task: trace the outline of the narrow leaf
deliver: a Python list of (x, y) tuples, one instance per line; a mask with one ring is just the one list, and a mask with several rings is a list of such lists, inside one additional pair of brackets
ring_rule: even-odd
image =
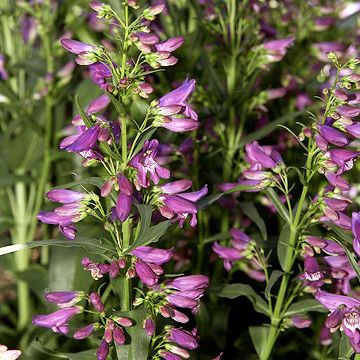
[(93, 124), (90, 120), (86, 115), (81, 106), (79, 102), (78, 95), (75, 95), (75, 103), (76, 109), (78, 113), (81, 117), (87, 127), (90, 128), (94, 125)]
[(98, 239), (94, 239), (82, 237), (80, 237), (75, 240), (71, 241), (67, 240), (54, 239), (46, 240), (35, 241), (24, 244), (18, 244), (6, 246), (0, 248), (0, 256), (27, 249), (45, 246), (75, 247), (81, 247), (85, 249), (91, 253), (98, 254), (104, 253), (107, 251), (114, 251), (113, 248), (108, 245), (103, 244), (102, 245)]
[(261, 217), (260, 216), (256, 208), (252, 203), (248, 202), (244, 203), (240, 203), (240, 207), (243, 211), (247, 217), (248, 217), (256, 224), (260, 231), (264, 241), (268, 240), (267, 239), (267, 231), (265, 223)]
[(274, 270), (271, 274), (269, 281), (265, 289), (265, 297), (268, 301), (269, 300), (271, 295), (270, 294), (272, 288), (277, 281), (283, 274), (284, 273), (278, 270)]
[(268, 197), (273, 205), (275, 206), (280, 216), (281, 216), (288, 224), (290, 220), (288, 211), (287, 210), (281, 201), (279, 197), (276, 193), (272, 188), (269, 188), (265, 189), (265, 192)]
[(253, 305), (254, 309), (258, 312), (269, 316), (268, 306), (262, 297), (257, 294), (251, 286), (244, 284), (236, 283), (238, 284), (233, 284), (225, 285), (222, 289), (218, 294), (219, 297), (223, 297), (227, 298), (232, 299), (236, 298), (240, 296), (246, 296), (250, 300)]
[(340, 242), (335, 239), (336, 241), (345, 251), (350, 264), (352, 267), (357, 276), (357, 277), (360, 282), (360, 268), (353, 254), (349, 251), (347, 247), (341, 244), (341, 242)]
[(297, 302), (292, 304), (288, 309), (285, 314), (285, 316), (289, 317), (300, 314), (306, 313), (311, 311), (316, 312), (327, 312), (327, 310), (318, 302), (314, 299), (308, 299), (304, 300), (301, 300)]
[(157, 129), (155, 128), (153, 129), (148, 130), (150, 131), (145, 132), (139, 140), (139, 141), (134, 149), (134, 151), (132, 152), (130, 160), (141, 150), (145, 142), (146, 141), (150, 139), (153, 134), (154, 134)]
[(260, 358), (267, 340), (269, 331), (269, 327), (263, 326), (250, 326), (249, 329), (250, 336), (256, 351), (259, 357)]
[(353, 238), (350, 234), (350, 232), (347, 232), (338, 226), (330, 222), (324, 222), (324, 225), (332, 230), (339, 238), (352, 245), (353, 243)]

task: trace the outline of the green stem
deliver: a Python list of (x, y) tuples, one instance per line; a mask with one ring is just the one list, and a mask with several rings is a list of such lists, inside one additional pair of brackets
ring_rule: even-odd
[[(121, 300), (121, 306), (123, 311), (130, 311), (131, 309), (132, 300), (131, 285), (131, 279), (125, 276), (123, 280), (123, 296)], [(130, 245), (130, 221), (128, 218), (122, 225), (122, 248), (125, 249), (129, 247)]]
[[(13, 244), (25, 244), (27, 241), (27, 235), (28, 217), (26, 213), (26, 185), (22, 182), (20, 182), (15, 185), (16, 214), (14, 214), (15, 220), (15, 230), (13, 238)], [(17, 280), (18, 319), (17, 326), (18, 330), (23, 330), (27, 325), (30, 319), (30, 304), (29, 288), (27, 283), (21, 280)], [(29, 263), (29, 257), (30, 253), (29, 250), (24, 250), (15, 253), (14, 256), (16, 271), (20, 273), (27, 270)]]
[(286, 304), (286, 308), (290, 305), (289, 301), (285, 301), (288, 286), (290, 278), (290, 274), (296, 258), (294, 253), (298, 236), (300, 221), (303, 207), (308, 191), (309, 182), (312, 176), (312, 172), (311, 168), (313, 155), (315, 150), (315, 144), (313, 143), (308, 145), (308, 157), (306, 163), (306, 184), (303, 188), (298, 205), (295, 216), (291, 222), (290, 227), (290, 233), (288, 250), (286, 256), (284, 266), (284, 275), (282, 279), (275, 306), (271, 319), (271, 325), (265, 346), (264, 347), (260, 357), (261, 360), (266, 360), (270, 357), (272, 350), (280, 332), (280, 325), (282, 320), (284, 307), (284, 301)]

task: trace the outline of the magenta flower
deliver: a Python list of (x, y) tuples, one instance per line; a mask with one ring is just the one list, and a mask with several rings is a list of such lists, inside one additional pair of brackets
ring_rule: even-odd
[(116, 212), (118, 219), (122, 222), (124, 222), (128, 217), (130, 213), (133, 200), (132, 199), (133, 190), (132, 185), (128, 179), (122, 174), (118, 176), (118, 180), (119, 190), (120, 192), (117, 198), (116, 207)]
[(288, 48), (293, 45), (294, 41), (295, 41), (295, 37), (289, 37), (287, 38), (281, 39), (268, 41), (263, 44), (264, 49), (265, 47), (266, 53), (266, 59), (269, 63), (281, 61), (282, 59), (286, 54)]
[(197, 211), (196, 202), (206, 195), (208, 190), (207, 185), (198, 191), (192, 192), (183, 192), (191, 187), (192, 181), (184, 179), (165, 184), (159, 187), (162, 193), (157, 198), (160, 213), (166, 218), (171, 219), (175, 217), (174, 221), (178, 221), (181, 228), (182, 227), (189, 214), (191, 216), (190, 226), (195, 227), (197, 223), (196, 215)]
[(154, 122), (154, 126), (161, 126), (175, 132), (190, 131), (195, 129), (199, 126), (197, 113), (190, 106), (187, 101), (195, 88), (195, 80), (190, 80), (186, 79), (181, 86), (160, 98), (157, 106), (154, 111), (156, 115), (156, 118)]
[(139, 259), (137, 259), (135, 263), (135, 267), (136, 273), (139, 277), (141, 281), (145, 284), (150, 287), (154, 286), (157, 283), (160, 276), (163, 272), (162, 268), (156, 264), (148, 263)]
[(242, 258), (241, 254), (240, 254), (239, 250), (236, 249), (232, 247), (228, 247), (222, 246), (215, 242), (213, 245), (212, 249), (224, 262), (224, 268), (228, 271), (232, 270), (233, 264), (234, 262)]
[(150, 141), (145, 141), (142, 151), (141, 151), (131, 160), (130, 165), (139, 171), (137, 173), (136, 186), (139, 190), (141, 186), (145, 188), (150, 186), (150, 181), (147, 176), (149, 176), (155, 185), (159, 184), (160, 178), (165, 179), (170, 178), (170, 171), (163, 167), (159, 165), (156, 159), (159, 144), (158, 140), (155, 139)]
[(97, 60), (97, 56), (96, 58), (95, 52), (97, 49), (97, 47), (92, 45), (87, 44), (82, 42), (71, 39), (63, 38), (61, 41), (61, 45), (62, 45), (64, 49), (74, 54), (78, 55), (75, 61), (80, 65), (89, 65), (95, 63)]
[(340, 328), (344, 331), (345, 335), (349, 337), (350, 342), (356, 353), (360, 353), (360, 314), (359, 310), (360, 306), (360, 301), (354, 298), (342, 295), (332, 294), (319, 289), (315, 296), (316, 300), (331, 312), (326, 321), (325, 326), (333, 331)]
[(323, 278), (324, 276), (321, 270), (320, 269), (319, 265), (314, 257), (309, 257), (309, 256), (305, 258), (304, 263), (304, 275), (307, 280), (312, 281), (317, 281)]
[(160, 52), (166, 52), (170, 53), (174, 51), (183, 45), (184, 41), (184, 38), (180, 36), (178, 37), (176, 37), (168, 39), (168, 40), (156, 43), (155, 46), (156, 50)]
[(8, 73), (5, 67), (5, 56), (2, 54), (0, 54), (0, 80), (7, 80), (8, 78)]
[(337, 255), (341, 255), (345, 254), (345, 250), (337, 243), (336, 242), (331, 240), (323, 239), (313, 236), (308, 236), (306, 239), (309, 244), (317, 251), (315, 252), (320, 252), (320, 249), (324, 251), (326, 254), (335, 256)]
[(152, 336), (155, 332), (156, 328), (153, 319), (149, 318), (147, 318), (144, 320), (143, 327), (144, 329), (146, 334), (149, 336)]
[(109, 347), (108, 343), (104, 340), (102, 340), (96, 354), (97, 358), (97, 360), (106, 360), (107, 357), (109, 353)]
[(167, 262), (171, 259), (172, 255), (172, 249), (167, 250), (154, 248), (147, 246), (140, 246), (135, 249), (136, 250), (131, 251), (131, 254), (142, 260), (142, 261), (152, 263), (157, 265), (161, 265)]
[(103, 275), (107, 274), (109, 271), (109, 265), (107, 264), (95, 263), (91, 261), (88, 257), (84, 257), (81, 262), (84, 267), (84, 269), (90, 271), (92, 277), (96, 280), (103, 277)]
[(74, 305), (83, 299), (85, 295), (84, 292), (76, 291), (67, 291), (63, 292), (50, 292), (45, 294), (45, 299), (49, 302), (57, 304), (61, 308), (65, 307), (69, 307)]
[(172, 327), (168, 330), (166, 338), (168, 340), (188, 349), (193, 350), (195, 350), (198, 346), (198, 342), (195, 336), (190, 332), (185, 330), (179, 329)]
[[(281, 155), (270, 146), (260, 146), (257, 141), (250, 143), (246, 144), (245, 148), (246, 152), (247, 160), (251, 166), (259, 165), (263, 168), (268, 168), (273, 169), (282, 164), (283, 162)], [(259, 170), (261, 169), (256, 169)]]
[(295, 327), (300, 329), (307, 328), (311, 326), (312, 322), (309, 318), (301, 316), (295, 316), (291, 318), (291, 325)]
[(77, 340), (81, 340), (86, 338), (90, 336), (98, 325), (96, 322), (95, 324), (91, 324), (79, 329), (75, 332), (73, 337)]
[(32, 321), (33, 325), (42, 327), (51, 328), (55, 332), (61, 333), (66, 335), (68, 331), (68, 321), (74, 316), (82, 312), (82, 308), (77, 306), (73, 306), (71, 307), (63, 308), (56, 311), (50, 314), (44, 315), (35, 315)]
[(353, 212), (352, 215), (352, 219), (351, 228), (354, 238), (353, 243), (353, 247), (355, 252), (359, 257), (360, 255), (360, 212)]
[(343, 146), (347, 145), (350, 141), (346, 136), (345, 134), (329, 125), (317, 125), (319, 131), (323, 139), (327, 142), (337, 146)]
[(99, 294), (97, 293), (91, 293), (90, 296), (90, 300), (95, 309), (100, 313), (104, 312), (105, 307), (103, 303)]
[(76, 202), (82, 200), (86, 195), (86, 194), (66, 189), (54, 189), (46, 193), (46, 196), (50, 201), (55, 202), (59, 202), (65, 204)]

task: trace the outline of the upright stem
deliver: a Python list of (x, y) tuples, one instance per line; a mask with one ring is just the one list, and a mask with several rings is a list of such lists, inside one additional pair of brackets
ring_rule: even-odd
[[(131, 309), (132, 300), (131, 283), (131, 279), (125, 276), (123, 280), (123, 296), (121, 300), (121, 306), (123, 311), (130, 311)], [(129, 247), (130, 243), (130, 223), (128, 218), (122, 225), (122, 244), (123, 248), (125, 248)]]
[[(15, 220), (15, 230), (13, 238), (13, 243), (18, 244), (25, 244), (27, 241), (27, 235), (28, 225), (27, 221), (28, 217), (26, 213), (26, 185), (22, 182), (18, 182), (15, 186), (16, 209)], [(29, 288), (27, 283), (18, 279), (17, 282), (18, 317), (17, 326), (18, 330), (23, 330), (27, 325), (30, 319), (30, 304)], [(29, 262), (29, 250), (23, 250), (15, 253), (14, 258), (17, 272), (23, 272), (28, 268)]]
[[(315, 144), (309, 144), (308, 149), (308, 157), (306, 163), (306, 184), (303, 188), (295, 215), (290, 225), (290, 233), (288, 250), (286, 256), (284, 266), (284, 274), (281, 282), (280, 287), (275, 305), (274, 311), (271, 317), (271, 325), (265, 346), (260, 356), (260, 360), (266, 360), (270, 358), (271, 353), (280, 331), (280, 326), (284, 312), (287, 306), (284, 307), (284, 303), (290, 278), (291, 271), (294, 264), (295, 258), (294, 254), (296, 246), (302, 210), (308, 191), (308, 186), (311, 176), (312, 159), (314, 154)], [(288, 302), (285, 303), (289, 305)]]

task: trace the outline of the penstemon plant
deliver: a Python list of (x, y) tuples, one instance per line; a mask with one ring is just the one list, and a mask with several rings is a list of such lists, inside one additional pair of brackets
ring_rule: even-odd
[[(151, 30), (151, 24), (165, 7), (161, 5), (140, 9), (136, 2), (130, 0), (123, 3), (121, 13), (115, 12), (110, 5), (92, 1), (90, 5), (100, 19), (105, 19), (109, 24), (114, 45), (120, 44), (120, 51), (116, 52), (101, 45), (92, 45), (68, 38), (61, 39), (61, 44), (66, 50), (77, 55), (76, 64), (89, 66), (92, 78), (105, 93), (89, 103), (84, 111), (76, 98), (77, 115), (71, 120), (76, 130), (61, 141), (60, 148), (81, 155), (84, 166), (92, 166), (104, 180), (100, 187), (100, 196), (88, 189), (82, 192), (58, 188), (49, 191), (46, 195), (50, 201), (63, 204), (52, 211), (41, 211), (37, 218), (44, 223), (58, 226), (60, 232), (75, 246), (85, 246), (101, 256), (102, 261), (96, 261), (86, 257), (82, 259), (82, 265), (101, 285), (89, 295), (82, 291), (59, 291), (46, 293), (45, 298), (49, 302), (57, 305), (60, 309), (50, 314), (33, 316), (33, 325), (49, 328), (59, 334), (68, 334), (70, 318), (83, 313), (89, 324), (76, 330), (73, 335), (75, 339), (82, 340), (95, 333), (100, 342), (96, 355), (99, 360), (106, 359), (111, 350), (119, 358), (138, 359), (150, 357), (154, 359), (189, 358), (189, 351), (198, 348), (197, 328), (186, 330), (182, 328), (189, 320), (188, 308), (193, 313), (197, 312), (200, 299), (208, 285), (208, 278), (203, 275), (178, 276), (174, 274), (164, 279), (164, 265), (172, 259), (172, 249), (159, 249), (148, 245), (158, 241), (173, 223), (178, 223), (181, 228), (187, 219), (192, 227), (196, 226), (197, 202), (207, 194), (207, 186), (191, 193), (192, 180), (184, 179), (160, 184), (160, 180), (171, 179), (170, 171), (159, 164), (158, 155), (160, 145), (157, 139), (150, 140), (157, 129), (162, 127), (173, 132), (193, 131), (198, 127), (198, 115), (188, 102), (195, 87), (195, 80), (187, 79), (174, 90), (149, 104), (139, 120), (131, 111), (131, 104), (139, 97), (148, 98), (153, 90), (151, 84), (147, 82), (147, 76), (162, 67), (174, 65), (178, 60), (171, 54), (184, 42), (180, 36), (162, 41)], [(77, 239), (76, 223), (91, 215), (102, 225), (106, 234), (100, 239), (92, 240), (84, 238)], [(116, 302), (112, 296), (117, 296), (121, 303)], [(173, 319), (177, 325), (165, 319)]]
[[(351, 291), (350, 280), (359, 275), (359, 268), (353, 253), (347, 246), (352, 242), (356, 257), (359, 253), (359, 216), (355, 211), (351, 218), (344, 212), (352, 202), (348, 192), (351, 187), (342, 175), (352, 168), (360, 153), (349, 146), (357, 139), (359, 126), (355, 119), (360, 113), (357, 93), (360, 78), (358, 74), (359, 60), (355, 57), (342, 65), (334, 53), (328, 53), (336, 68), (336, 73), (331, 85), (323, 90), (325, 107), (321, 116), (312, 115), (313, 123), (309, 126), (302, 125), (303, 129), (296, 138), (304, 150), (306, 159), (303, 169), (293, 166), (286, 166), (280, 154), (270, 146), (260, 146), (256, 141), (245, 146), (248, 166), (237, 183), (251, 185), (254, 191), (264, 190), (275, 206), (283, 222), (277, 245), (277, 254), (280, 270), (269, 269), (268, 254), (245, 234), (236, 229), (232, 231), (232, 247), (226, 247), (215, 243), (212, 248), (224, 261), (225, 269), (230, 270), (235, 262), (243, 258), (254, 261), (258, 269), (262, 270), (266, 285), (265, 299), (247, 285), (241, 284), (225, 285), (219, 296), (232, 297), (244, 295), (253, 301), (255, 310), (268, 316), (270, 320), (270, 326), (250, 327), (250, 333), (260, 359), (269, 359), (278, 336), (289, 327), (305, 328), (311, 326), (311, 320), (305, 315), (309, 311), (317, 311), (323, 309), (316, 306), (317, 301), (331, 312), (325, 324), (322, 336), (326, 337), (326, 328), (334, 331), (340, 327), (349, 338), (354, 351), (359, 352), (357, 329), (359, 325), (358, 300), (347, 296)], [(296, 173), (302, 186), (299, 198), (293, 193), (288, 176), (292, 171)], [(312, 186), (318, 173), (323, 174), (328, 182), (320, 187)], [(304, 271), (298, 275), (296, 268), (299, 257), (304, 259)], [(335, 235), (334, 240), (323, 239), (326, 230), (332, 230)], [(327, 254), (320, 265), (315, 255), (322, 251)], [(300, 300), (306, 292), (314, 294), (315, 300)], [(281, 281), (276, 294), (271, 293), (277, 281)], [(346, 231), (352, 229), (353, 239)], [(323, 287), (329, 287), (330, 292), (324, 291)], [(316, 229), (319, 225), (325, 228), (322, 230)], [(317, 195), (311, 199), (312, 191)]]

